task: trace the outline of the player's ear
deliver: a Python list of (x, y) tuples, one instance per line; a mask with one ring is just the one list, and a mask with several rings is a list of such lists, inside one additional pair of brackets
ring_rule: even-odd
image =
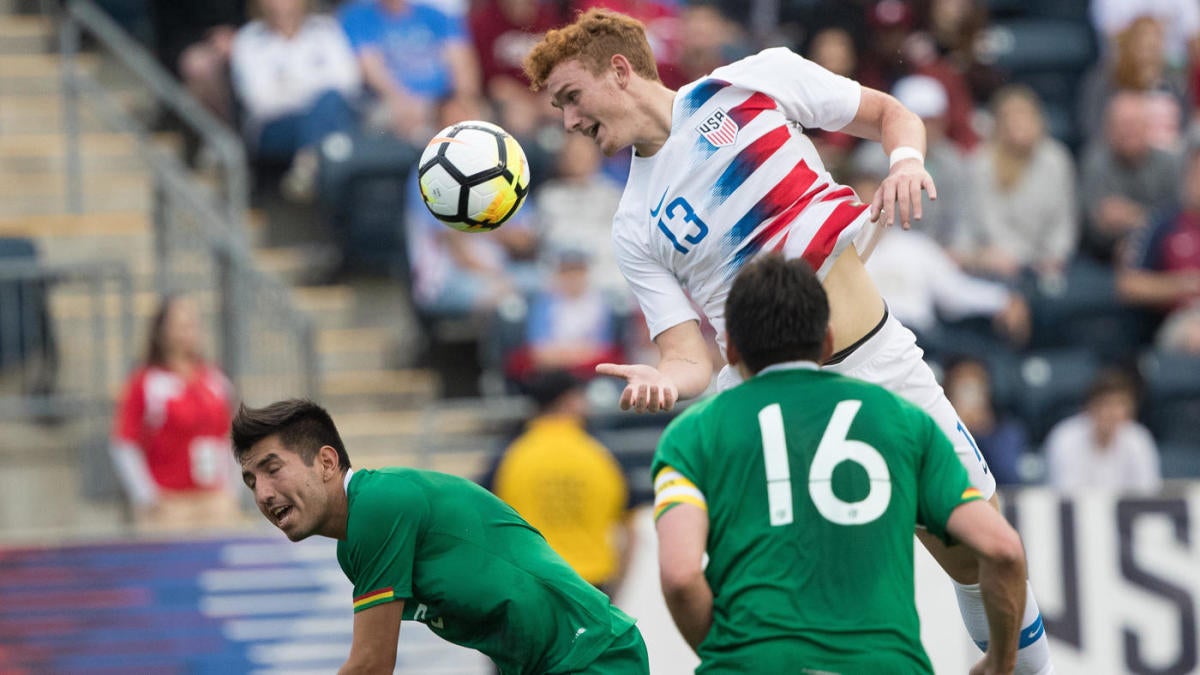
[(624, 55), (617, 53), (612, 56), (610, 60), (610, 64), (617, 78), (617, 84), (623, 87), (627, 85), (633, 70), (631, 64)]
[(323, 476), (328, 477), (340, 474), (338, 453), (332, 446), (324, 445), (318, 451), (317, 457)]
[(727, 330), (725, 334), (726, 351), (726, 359), (731, 368), (737, 368), (741, 361), (742, 360), (736, 346), (729, 337)]
[(822, 342), (821, 351), (821, 356), (818, 363), (824, 363), (834, 354), (834, 339), (832, 326), (827, 326), (825, 334)]

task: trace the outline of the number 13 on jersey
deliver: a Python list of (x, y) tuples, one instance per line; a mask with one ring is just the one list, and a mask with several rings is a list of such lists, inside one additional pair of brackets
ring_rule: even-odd
[[(819, 513), (829, 521), (843, 525), (860, 525), (872, 522), (885, 512), (891, 497), (890, 473), (882, 454), (869, 444), (845, 437), (862, 404), (859, 400), (845, 400), (837, 405), (818, 445), (808, 472), (808, 492)], [(762, 439), (770, 523), (772, 527), (790, 524), (794, 518), (790, 464), (781, 406), (775, 402), (759, 410), (758, 418)], [(869, 481), (869, 493), (859, 501), (849, 502), (841, 499), (833, 491), (833, 475), (835, 467), (845, 460), (859, 465), (866, 471)]]

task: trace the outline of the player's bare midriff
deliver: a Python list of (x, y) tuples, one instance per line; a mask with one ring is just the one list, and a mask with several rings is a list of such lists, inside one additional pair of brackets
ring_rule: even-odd
[(856, 343), (879, 324), (884, 314), (884, 301), (854, 247), (850, 246), (837, 258), (823, 282), (829, 300), (830, 310), (830, 323), (834, 339), (834, 354)]

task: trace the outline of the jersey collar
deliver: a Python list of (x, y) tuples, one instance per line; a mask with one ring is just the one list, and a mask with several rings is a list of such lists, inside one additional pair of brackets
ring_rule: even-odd
[(818, 370), (819, 366), (814, 361), (800, 360), (773, 364), (759, 371), (756, 376), (772, 372), (788, 370)]
[(353, 473), (353, 469), (348, 468), (343, 481), (344, 490), (348, 493), (348, 487)]

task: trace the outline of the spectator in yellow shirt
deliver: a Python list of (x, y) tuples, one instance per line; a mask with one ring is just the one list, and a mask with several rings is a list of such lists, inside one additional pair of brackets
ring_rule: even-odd
[(588, 405), (582, 382), (566, 372), (556, 371), (532, 376), (526, 388), (538, 406), (538, 411), (527, 423), (525, 430), (504, 451), (496, 467), (492, 488), (496, 495), (513, 507), (545, 536), (548, 543), (586, 580), (612, 595), (623, 576), (629, 556), (632, 537), (628, 515), (628, 487), (622, 470), (610, 451), (587, 432), (585, 426)]

